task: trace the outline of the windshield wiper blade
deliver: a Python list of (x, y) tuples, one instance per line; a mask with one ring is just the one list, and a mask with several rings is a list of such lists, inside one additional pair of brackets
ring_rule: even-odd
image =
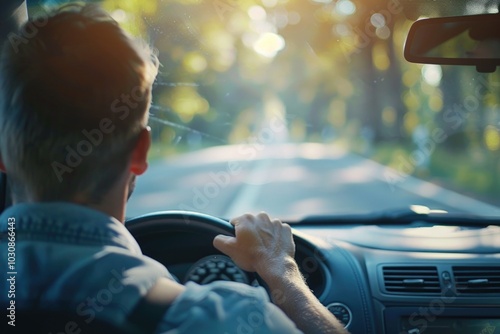
[(298, 222), (298, 224), (311, 225), (345, 225), (405, 225), (418, 222), (446, 225), (485, 227), (491, 225), (500, 225), (500, 217), (491, 217), (479, 216), (466, 213), (450, 213), (440, 210), (432, 210), (426, 207), (420, 206), (412, 206), (394, 210), (387, 210), (366, 214), (319, 216), (310, 216), (305, 218)]

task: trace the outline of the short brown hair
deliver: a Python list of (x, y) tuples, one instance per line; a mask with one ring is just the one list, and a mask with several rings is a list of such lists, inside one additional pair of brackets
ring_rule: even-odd
[(14, 195), (17, 199), (28, 196), (44, 201), (70, 200), (78, 196), (96, 202), (108, 191), (125, 169), (139, 132), (146, 126), (152, 86), (157, 70), (157, 58), (144, 43), (130, 38), (109, 15), (96, 5), (67, 5), (42, 19), (30, 20), (16, 33), (10, 33), (1, 53), (0, 66), (0, 155), (13, 184)]

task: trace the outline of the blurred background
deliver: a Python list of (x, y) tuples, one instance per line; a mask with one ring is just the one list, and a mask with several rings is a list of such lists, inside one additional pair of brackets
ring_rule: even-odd
[[(500, 78), (498, 72), (484, 75), (469, 67), (409, 64), (403, 57), (404, 42), (411, 23), (418, 18), (462, 12), (496, 12), (498, 8), (489, 8), (486, 0), (483, 7), (465, 8), (465, 1), (453, 2), (447, 11), (426, 2), (407, 2), (379, 0), (210, 0), (145, 1), (141, 0), (99, 1), (126, 30), (145, 39), (158, 50), (161, 67), (153, 92), (154, 100), (150, 111), (153, 142), (150, 158), (152, 163), (208, 148), (224, 145), (247, 145), (235, 151), (244, 156), (238, 160), (253, 159), (260, 154), (261, 147), (276, 144), (321, 143), (321, 154), (344, 150), (391, 168), (382, 178), (389, 187), (402, 183), (409, 176), (428, 181), (435, 185), (489, 204), (497, 204), (500, 187), (500, 141), (499, 124)], [(30, 8), (35, 12), (40, 5), (49, 6), (62, 1), (39, 1)], [(201, 163), (205, 157), (192, 155), (193, 163)], [(205, 156), (213, 157), (222, 151), (213, 151)], [(306, 150), (314, 156), (316, 150)], [(177, 204), (164, 208), (179, 208)]]

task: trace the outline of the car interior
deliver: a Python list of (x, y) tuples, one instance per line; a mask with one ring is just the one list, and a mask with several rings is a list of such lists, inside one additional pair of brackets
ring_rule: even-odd
[[(500, 333), (500, 75), (500, 2), (496, 0), (375, 0), (310, 0), (219, 1), (217, 7), (202, 1), (124, 1), (98, 1), (129, 29), (146, 29), (160, 52), (172, 49), (172, 55), (161, 61), (165, 68), (152, 93), (158, 95), (151, 108), (153, 143), (150, 168), (132, 196), (125, 224), (146, 255), (164, 264), (178, 281), (205, 284), (221, 279), (267, 288), (261, 277), (238, 268), (231, 259), (212, 247), (215, 235), (235, 233), (229, 221), (237, 213), (268, 211), (292, 226), (296, 249), (295, 260), (314, 295), (342, 322), (350, 333), (418, 334), (451, 333), (477, 334)], [(259, 140), (265, 116), (268, 105), (294, 117), (286, 118), (287, 139)], [(229, 129), (208, 124), (224, 103), (239, 113), (227, 119)], [(283, 88), (279, 99), (268, 96), (259, 101), (260, 84), (254, 76)], [(8, 175), (0, 174), (0, 213), (12, 204), (8, 188)], [(261, 26), (260, 40), (243, 33), (242, 16)], [(204, 28), (218, 25), (244, 36), (236, 43), (227, 32), (204, 33)], [(30, 15), (49, 5), (60, 1), (27, 1)], [(294, 112), (295, 99), (305, 95), (305, 113)], [(299, 62), (286, 52), (313, 59), (317, 67)], [(250, 50), (263, 62), (256, 65), (238, 48)], [(186, 65), (184, 77), (167, 68), (173, 64)], [(252, 100), (264, 111), (253, 118), (249, 116)], [(280, 71), (295, 73), (289, 83), (282, 83)], [(345, 109), (345, 123), (337, 124), (338, 108)], [(335, 100), (314, 98), (315, 90), (326, 96), (340, 96)], [(234, 81), (249, 81), (245, 89), (234, 88)], [(299, 46), (293, 36), (300, 34), (308, 43)], [(180, 101), (165, 91), (171, 88), (179, 91)], [(237, 164), (244, 172), (231, 174), (231, 164)], [(379, 98), (363, 105), (363, 94)], [(247, 65), (240, 72), (232, 71), (239, 61)], [(164, 77), (170, 75), (182, 85), (170, 84)], [(216, 60), (213, 47), (226, 52)], [(105, 326), (88, 332), (113, 332)], [(253, 126), (241, 127), (247, 118), (253, 119)], [(256, 153), (250, 157), (241, 152), (240, 147)], [(327, 81), (342, 81), (330, 90)], [(383, 107), (394, 102), (393, 93), (400, 107)], [(225, 143), (216, 142), (214, 136), (227, 138)], [(367, 83), (367, 71), (375, 80)], [(339, 142), (350, 147), (338, 150)], [(356, 25), (349, 20), (359, 14)], [(378, 122), (380, 129), (366, 126)], [(406, 130), (400, 137), (394, 129)], [(277, 29), (266, 31), (271, 22)], [(195, 39), (198, 49), (189, 48)], [(402, 108), (401, 121), (395, 114)], [(460, 129), (452, 127), (460, 119)], [(390, 54), (387, 44), (396, 51)]]

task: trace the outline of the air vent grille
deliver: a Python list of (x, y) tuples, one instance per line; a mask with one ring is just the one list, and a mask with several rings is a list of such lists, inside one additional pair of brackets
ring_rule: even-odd
[(483, 294), (487, 293), (496, 294), (500, 294), (500, 266), (458, 266), (453, 268), (453, 270), (457, 292), (464, 293), (472, 293)]
[(441, 289), (438, 275), (437, 268), (432, 266), (384, 266), (383, 271), (384, 285), (387, 292), (396, 293), (408, 293), (433, 294), (440, 293)]

